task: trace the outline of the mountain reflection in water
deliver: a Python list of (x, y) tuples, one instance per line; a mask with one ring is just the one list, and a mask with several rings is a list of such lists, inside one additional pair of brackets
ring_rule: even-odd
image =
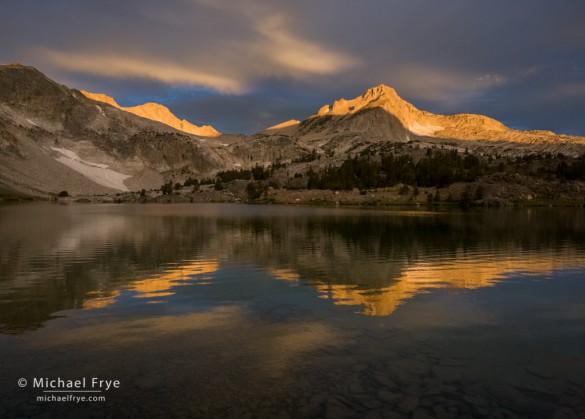
[[(582, 208), (459, 212), (385, 211), (285, 206), (220, 205), (0, 205), (0, 357), (3, 367), (0, 377), (0, 417), (199, 417), (203, 418), (414, 417), (582, 417), (585, 413), (585, 281), (585, 212)], [(107, 392), (107, 402), (90, 404), (37, 402), (42, 389), (17, 385), (24, 379), (31, 383), (34, 377), (79, 379), (87, 376), (120, 380), (122, 388)]]
[(249, 267), (295, 285), (312, 286), (321, 297), (332, 300), (335, 304), (356, 306), (356, 312), (368, 315), (388, 316), (410, 298), (437, 288), (477, 288), (491, 286), (511, 274), (546, 274), (556, 269), (585, 267), (585, 226), (583, 210), (507, 210), (463, 213), (385, 212), (306, 208), (203, 205), (151, 206), (83, 206), (28, 205), (0, 207), (0, 332), (13, 334), (36, 329), (65, 309), (101, 309), (128, 301), (124, 297), (158, 303), (181, 292), (181, 286), (195, 284), (208, 285), (226, 269)]

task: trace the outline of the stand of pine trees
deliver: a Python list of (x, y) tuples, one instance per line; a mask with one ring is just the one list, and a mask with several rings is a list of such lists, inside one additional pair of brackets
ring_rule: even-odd
[(307, 173), (309, 189), (331, 189), (335, 190), (368, 189), (392, 186), (400, 183), (428, 187), (444, 187), (456, 182), (472, 182), (486, 172), (487, 166), (477, 157), (471, 154), (461, 155), (454, 151), (429, 153), (416, 163), (411, 156), (405, 155), (396, 156), (392, 153), (384, 155), (378, 159), (367, 156), (349, 158), (339, 167), (328, 167), (321, 171), (317, 172), (311, 168)]

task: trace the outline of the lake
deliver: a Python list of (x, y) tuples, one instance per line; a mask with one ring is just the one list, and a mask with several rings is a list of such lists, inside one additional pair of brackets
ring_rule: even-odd
[(44, 204), (0, 205), (0, 417), (121, 417), (290, 418), (585, 417), (585, 210), (557, 208), (462, 211), (386, 210), (216, 204), (156, 205), (64, 205)]

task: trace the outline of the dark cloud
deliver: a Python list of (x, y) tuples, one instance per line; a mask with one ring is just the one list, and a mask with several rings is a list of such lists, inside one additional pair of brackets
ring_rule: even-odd
[[(205, 93), (194, 93), (190, 90), (186, 90), (165, 104), (172, 108), (174, 112), (182, 118), (193, 116), (195, 124), (209, 123), (222, 132), (229, 133), (257, 132), (283, 121), (291, 119), (303, 120), (316, 111), (315, 104), (330, 102), (337, 98), (333, 95), (325, 95), (319, 90), (311, 90), (305, 85), (299, 85), (299, 83), (274, 80), (267, 80), (264, 84), (248, 94), (228, 96)], [(231, 116), (226, 121), (226, 115)]]
[(304, 118), (339, 97), (351, 98), (382, 82), (395, 87), (402, 96), (420, 108), (439, 113), (472, 112), (490, 115), (513, 127), (548, 129), (585, 136), (585, 24), (585, 3), (580, 0), (560, 0), (553, 5), (547, 0), (528, 0), (479, 2), (466, 0), (372, 0), (364, 3), (351, 0), (292, 1), (230, 0), (128, 0), (124, 1), (100, 0), (73, 1), (69, 0), (3, 0), (0, 4), (0, 62), (20, 61), (37, 67), (51, 77), (70, 86), (111, 94), (121, 103), (131, 105), (146, 101), (158, 101), (195, 123), (210, 123), (227, 132), (251, 132), (290, 118)]

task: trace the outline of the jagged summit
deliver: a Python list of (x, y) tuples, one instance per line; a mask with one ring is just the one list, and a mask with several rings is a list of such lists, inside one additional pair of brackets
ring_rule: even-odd
[(81, 92), (90, 99), (106, 103), (124, 111), (129, 112), (141, 117), (159, 122), (184, 132), (191, 134), (210, 137), (216, 137), (222, 135), (210, 125), (198, 126), (191, 123), (185, 119), (181, 120), (174, 115), (166, 106), (157, 103), (151, 102), (132, 107), (122, 107), (111, 97), (104, 94), (86, 92), (82, 90)]
[(397, 94), (396, 90), (384, 84), (381, 84), (365, 91), (362, 95), (350, 100), (347, 100), (343, 98), (336, 101), (331, 105), (326, 105), (320, 108), (316, 115), (320, 116), (329, 114), (332, 115), (342, 115), (355, 113), (365, 108), (380, 107), (390, 110), (397, 111), (405, 107), (409, 110), (417, 110), (411, 105), (405, 101)]
[(382, 96), (399, 97), (395, 89), (391, 87), (384, 84), (380, 84), (380, 85), (370, 88), (361, 96), (367, 100), (373, 100)]

